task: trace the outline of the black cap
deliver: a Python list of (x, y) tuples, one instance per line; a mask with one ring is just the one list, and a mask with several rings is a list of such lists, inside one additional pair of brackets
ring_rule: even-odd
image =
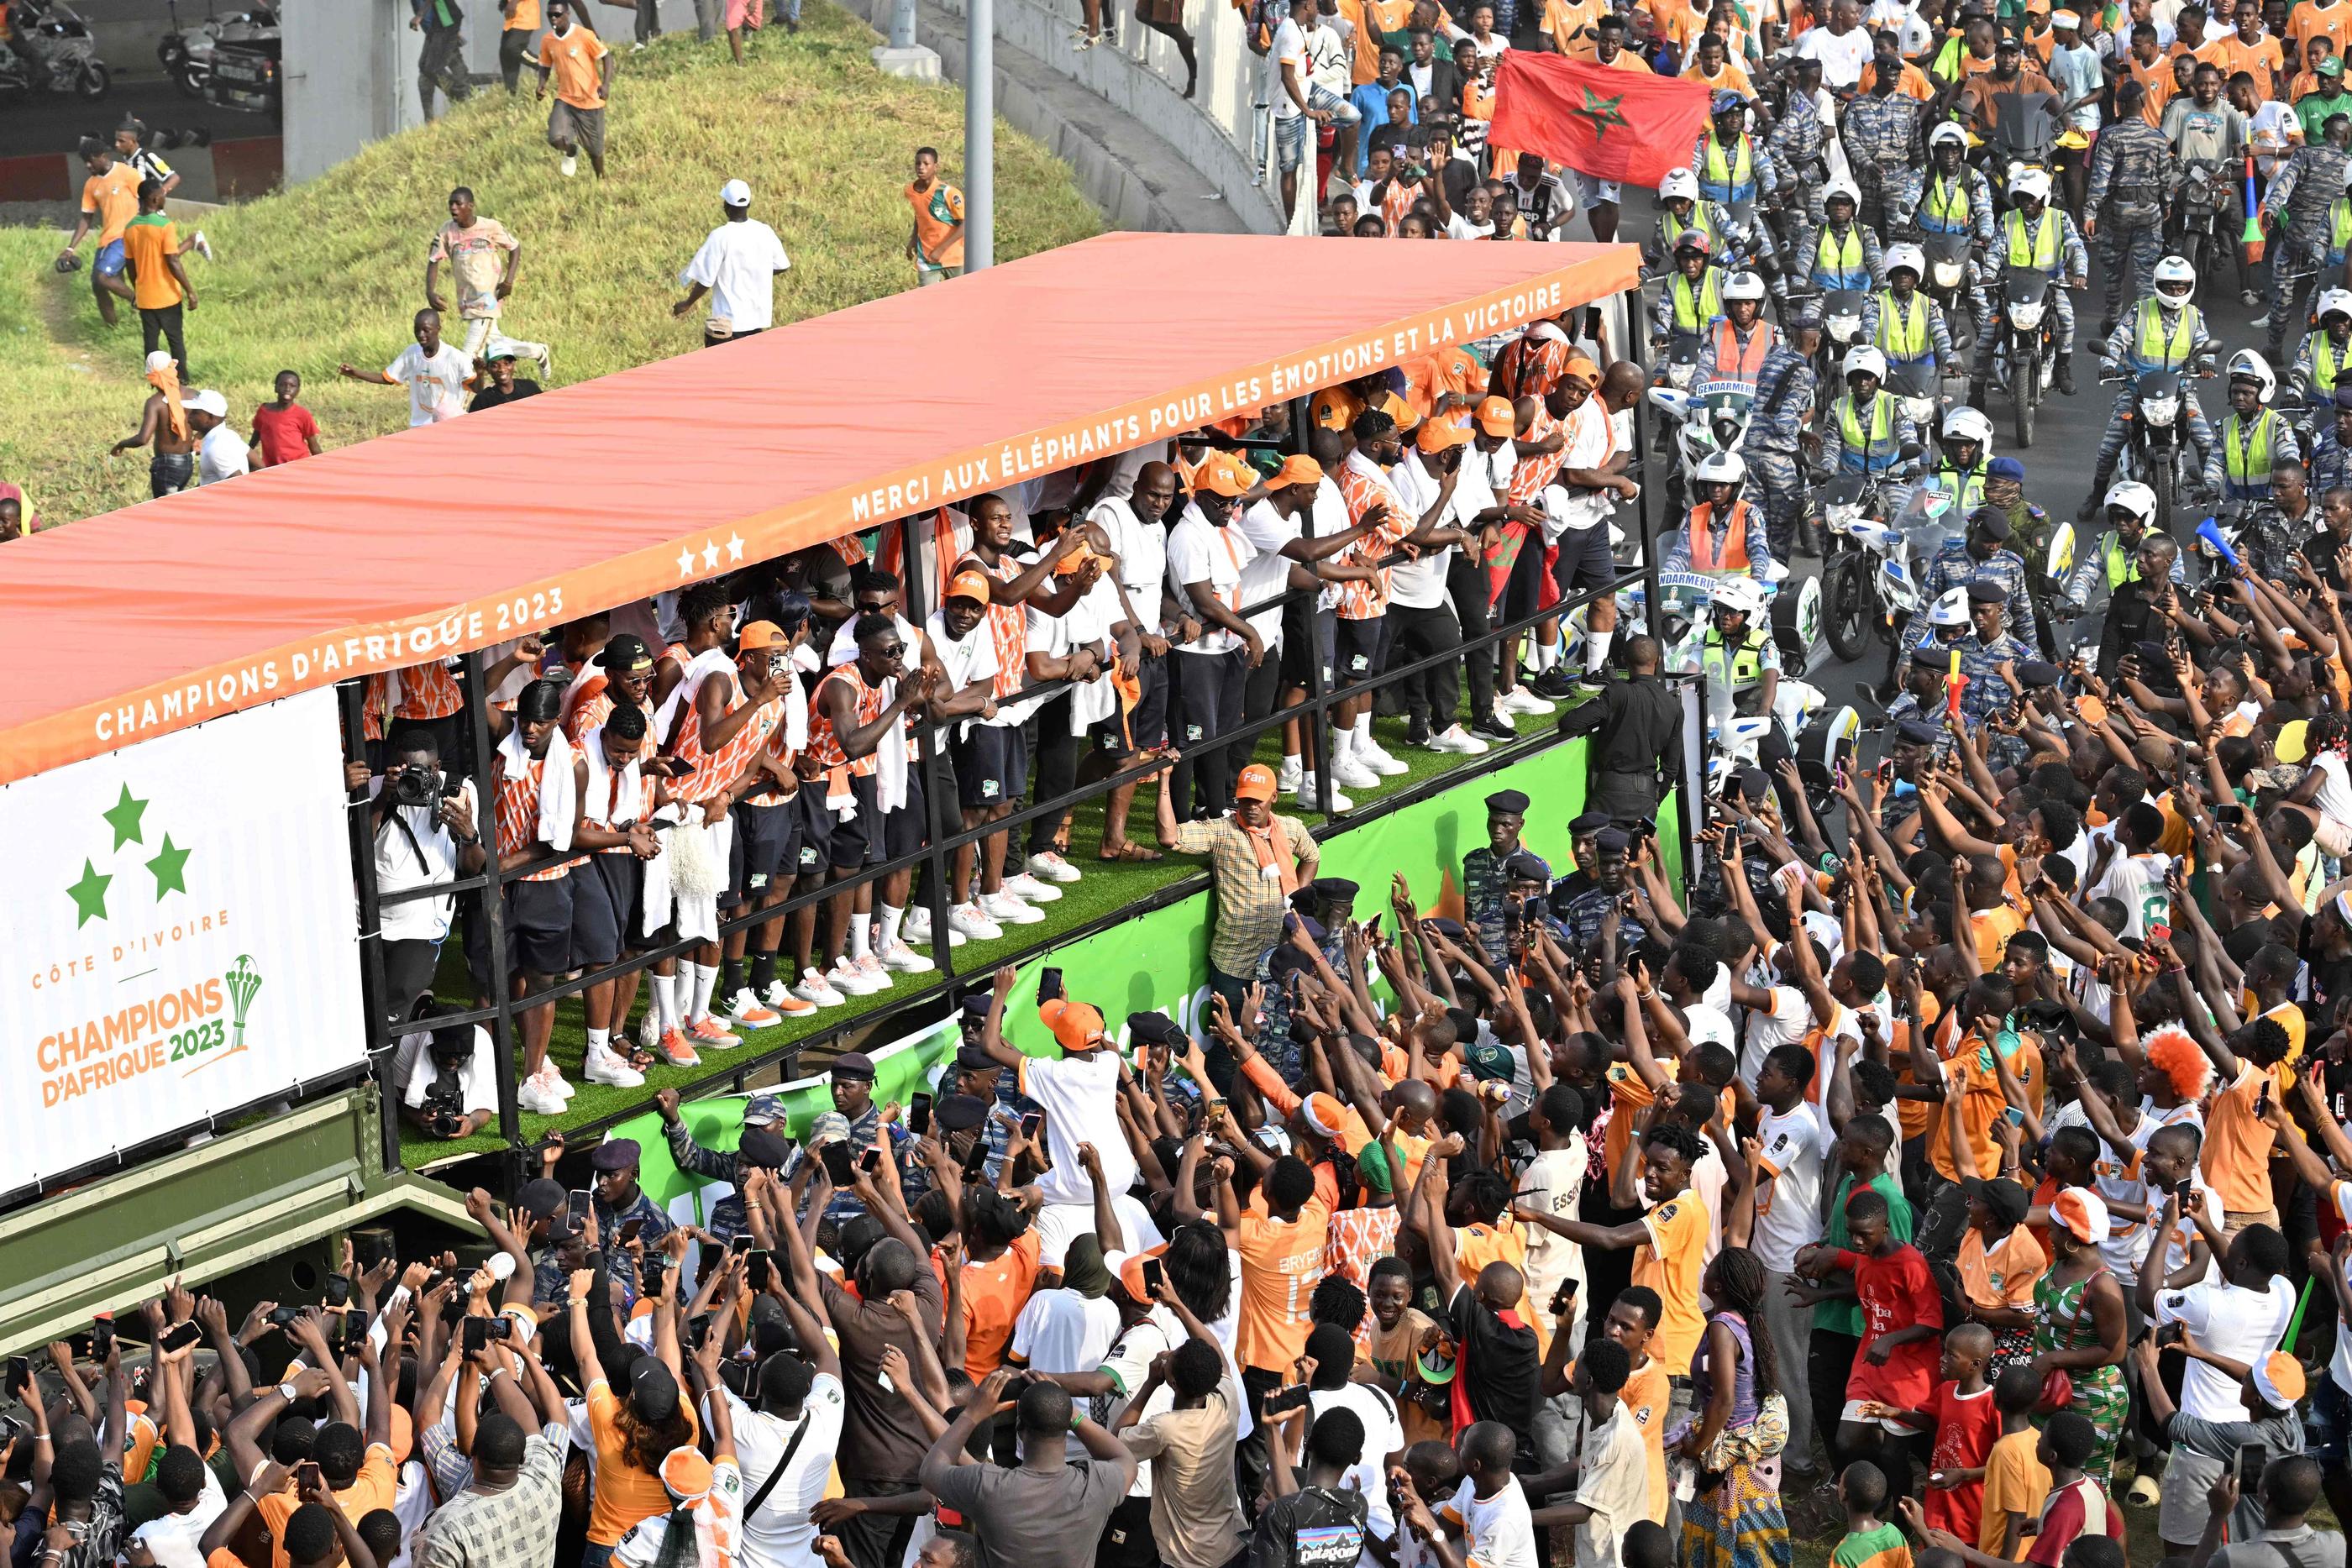
[(1588, 810), (1572, 819), (1569, 824), (1569, 830), (1572, 836), (1584, 836), (1594, 833), (1610, 825), (1612, 819), (1608, 813), (1596, 810)]
[(1967, 590), (1969, 601), (1973, 605), (1995, 605), (2006, 603), (2008, 595), (1999, 584), (1980, 580), (1969, 583)]
[(1603, 852), (1624, 853), (1631, 846), (1631, 836), (1624, 830), (1612, 826), (1601, 831), (1596, 837), (1597, 847)]
[(1520, 790), (1505, 789), (1487, 796), (1484, 801), (1490, 811), (1515, 814), (1525, 816), (1530, 803), (1529, 797)]
[(2061, 680), (2062, 673), (2057, 665), (2041, 660), (2028, 660), (2016, 664), (2015, 670), (2021, 684), (2029, 688), (2036, 689), (2055, 687)]
[(562, 713), (563, 686), (556, 681), (542, 678), (533, 681), (524, 687), (518, 700), (517, 716), (521, 722), (542, 723), (555, 720)]
[(1000, 1064), (985, 1051), (976, 1046), (961, 1046), (955, 1053), (954, 1065), (958, 1071), (979, 1071), (996, 1069)]
[(518, 1207), (541, 1218), (551, 1217), (564, 1206), (567, 1199), (566, 1191), (561, 1183), (550, 1177), (543, 1176), (528, 1182), (518, 1194), (516, 1203)]
[(1187, 1038), (1183, 1030), (1164, 1013), (1154, 1011), (1138, 1011), (1128, 1016), (1128, 1029), (1130, 1041), (1174, 1046), (1181, 1045)]
[(1530, 852), (1521, 849), (1506, 857), (1500, 868), (1505, 877), (1508, 880), (1549, 883), (1550, 872), (1547, 862)]
[(641, 1420), (652, 1425), (666, 1422), (677, 1413), (680, 1393), (675, 1376), (657, 1357), (646, 1354), (636, 1361), (629, 1375), (629, 1401), (633, 1413)]
[(840, 1056), (831, 1064), (830, 1075), (834, 1080), (872, 1082), (876, 1079), (876, 1068), (871, 1057), (862, 1052), (848, 1052)]
[(1759, 767), (1748, 767), (1738, 770), (1734, 777), (1743, 796), (1753, 800), (1760, 800), (1771, 790), (1769, 777)]
[(598, 661), (609, 676), (650, 670), (655, 663), (645, 641), (634, 633), (622, 632), (609, 638)]
[(604, 1142), (592, 1153), (591, 1161), (593, 1168), (604, 1172), (620, 1171), (637, 1167), (641, 1159), (641, 1146), (635, 1140), (618, 1139)]
[(939, 1130), (949, 1133), (967, 1131), (981, 1125), (988, 1113), (988, 1103), (976, 1096), (961, 1094), (950, 1094), (940, 1098), (933, 1107), (933, 1124)]
[(1970, 529), (1995, 542), (2006, 542), (2011, 536), (2011, 528), (2007, 515), (1997, 507), (1980, 507), (1969, 517)]
[(1335, 877), (1320, 877), (1314, 880), (1312, 886), (1316, 895), (1326, 901), (1352, 900), (1360, 892), (1360, 883), (1349, 879)]
[(1463, 922), (1449, 917), (1436, 916), (1428, 921), (1432, 929), (1452, 941), (1460, 941), (1467, 933)]
[(2012, 1226), (2023, 1220), (2031, 1206), (2030, 1195), (2020, 1183), (2003, 1177), (1989, 1180), (1973, 1178), (1964, 1184), (1968, 1195), (1983, 1202), (2000, 1222)]
[(1915, 744), (1925, 745), (1935, 743), (1939, 734), (1936, 727), (1922, 720), (1906, 718), (1896, 722), (1896, 735), (1899, 739)]
[(790, 1145), (786, 1140), (766, 1127), (749, 1127), (742, 1133), (738, 1153), (744, 1161), (756, 1167), (771, 1170), (781, 1170), (790, 1162)]
[(961, 1010), (966, 1016), (975, 1019), (984, 1019), (993, 1004), (992, 992), (980, 991), (968, 994), (961, 998)]

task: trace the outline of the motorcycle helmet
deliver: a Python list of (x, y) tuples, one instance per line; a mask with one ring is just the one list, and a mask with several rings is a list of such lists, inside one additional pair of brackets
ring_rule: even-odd
[(1886, 378), (1887, 367), (1885, 354), (1873, 345), (1859, 345), (1848, 350), (1843, 362), (1842, 375), (1850, 382), (1854, 375), (1866, 373), (1874, 377), (1883, 383)]
[(1830, 202), (1843, 198), (1859, 209), (1859, 190), (1851, 180), (1842, 177), (1832, 177), (1822, 186), (1822, 199), (1825, 212)]
[(1928, 134), (1927, 145), (1931, 152), (1939, 146), (1949, 144), (1960, 148), (1964, 154), (1967, 147), (1967, 132), (1958, 122), (1947, 120), (1937, 124)]
[(1719, 120), (1735, 115), (1744, 115), (1747, 106), (1746, 101), (1736, 90), (1723, 89), (1716, 92), (1711, 99), (1710, 114), (1713, 119)]
[(1937, 599), (1929, 612), (1931, 626), (1946, 628), (1967, 627), (1970, 622), (1967, 587), (1955, 587), (1947, 591)]
[(1923, 250), (1916, 244), (1900, 243), (1888, 248), (1885, 255), (1885, 272), (1890, 279), (1895, 272), (1900, 269), (1907, 269), (1913, 273), (1915, 281), (1925, 277), (1927, 273), (1926, 260)]
[(1720, 578), (1712, 584), (1711, 591), (1714, 610), (1743, 613), (1752, 618), (1764, 608), (1766, 601), (1763, 590), (1751, 577), (1743, 574)]
[(1760, 303), (1765, 298), (1765, 288), (1761, 277), (1750, 271), (1739, 271), (1730, 275), (1721, 287), (1720, 296), (1727, 303), (1738, 300), (1753, 300)]
[(2339, 287), (2326, 290), (2319, 295), (2315, 310), (2315, 317), (2322, 322), (2331, 314), (2341, 314), (2352, 319), (2352, 291)]
[(2263, 355), (2249, 348), (2242, 350), (2231, 358), (2227, 368), (2227, 380), (2231, 382), (2242, 380), (2250, 382), (2256, 387), (2260, 402), (2264, 405), (2270, 403), (2276, 391), (2276, 376)]
[(2162, 257), (2157, 264), (2154, 272), (2155, 297), (2162, 309), (2176, 310), (2188, 303), (2197, 280), (2196, 268), (2185, 258), (2175, 255)]
[(1694, 480), (1702, 486), (1727, 484), (1737, 486), (1743, 485), (1748, 475), (1744, 459), (1736, 452), (1717, 451), (1700, 459), (1694, 470)]
[(1975, 408), (1964, 405), (1954, 409), (1944, 418), (1941, 434), (1946, 442), (1966, 441), (1974, 443), (1982, 447), (1990, 444), (1993, 434), (1990, 417)]
[(2009, 192), (2012, 199), (2032, 198), (2045, 204), (2049, 201), (2052, 190), (2052, 179), (2047, 170), (2032, 167), (2020, 167), (2012, 170), (2009, 181)]
[(1659, 187), (1659, 196), (1663, 201), (1679, 197), (1696, 201), (1699, 195), (1699, 188), (1694, 172), (1689, 168), (1678, 168), (1668, 172)]
[(2113, 484), (2104, 498), (2104, 507), (2107, 508), (2121, 508), (2136, 516), (2144, 527), (2152, 526), (2157, 513), (2157, 499), (2150, 486), (2137, 481), (2126, 480)]
[(1687, 252), (1704, 256), (1711, 254), (1712, 246), (1708, 235), (1695, 227), (1685, 229), (1676, 238), (1674, 247), (1675, 252), (1678, 256)]

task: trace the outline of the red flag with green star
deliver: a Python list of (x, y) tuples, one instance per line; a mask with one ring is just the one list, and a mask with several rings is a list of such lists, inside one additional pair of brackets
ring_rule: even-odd
[(1701, 83), (1606, 67), (1564, 57), (1512, 50), (1506, 53), (1498, 74), (1496, 105), (1488, 136), (1489, 146), (1543, 154), (1549, 161), (1595, 178), (1654, 188), (1670, 170), (1688, 165), (1692, 147), (1708, 118), (1710, 91)]

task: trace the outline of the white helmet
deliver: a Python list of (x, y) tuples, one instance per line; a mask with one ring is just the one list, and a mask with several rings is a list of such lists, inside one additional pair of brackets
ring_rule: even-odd
[(1822, 187), (1821, 195), (1825, 210), (1828, 202), (1842, 196), (1860, 208), (1860, 194), (1857, 186), (1849, 179), (1843, 177), (1832, 177)]
[(2319, 295), (2315, 310), (2315, 317), (2323, 321), (2331, 313), (2340, 313), (2352, 318), (2352, 291), (2338, 287), (2326, 290)]
[(1752, 617), (1763, 609), (1766, 600), (1762, 588), (1749, 576), (1739, 574), (1717, 579), (1711, 589), (1714, 608), (1741, 612)]
[(2046, 204), (2051, 196), (2052, 180), (2048, 171), (2040, 168), (2021, 166), (2011, 169), (2009, 181), (2009, 192), (2012, 198), (2032, 197)]
[(2232, 382), (2241, 379), (2250, 380), (2257, 385), (2259, 402), (2266, 405), (2272, 401), (2277, 387), (2276, 376), (2262, 354), (2251, 349), (2242, 350), (2232, 357), (2227, 367), (2227, 378)]
[(1968, 590), (1964, 587), (1953, 587), (1938, 597), (1932, 606), (1929, 616), (1931, 625), (1938, 627), (1964, 627), (1969, 624)]
[(1927, 135), (1927, 145), (1931, 152), (1937, 147), (1948, 142), (1966, 150), (1968, 139), (1965, 129), (1955, 121), (1946, 120), (1937, 124)]
[(1694, 200), (1699, 199), (1699, 187), (1695, 174), (1689, 168), (1678, 168), (1667, 172), (1659, 187), (1658, 193), (1662, 200), (1679, 197)]
[(1890, 277), (1896, 269), (1907, 269), (1913, 272), (1916, 277), (1925, 277), (1927, 269), (1924, 252), (1916, 244), (1899, 243), (1889, 247), (1885, 254), (1884, 270)]
[(2104, 507), (2121, 507), (2136, 515), (2144, 526), (2152, 525), (2157, 513), (2157, 497), (2149, 486), (2137, 481), (2125, 480), (2112, 486), (2104, 498)]
[(1964, 405), (1954, 409), (1945, 416), (1942, 426), (1942, 435), (1946, 441), (1972, 441), (1982, 446), (1990, 446), (1993, 433), (1989, 416), (1975, 408)]
[(1765, 298), (1765, 286), (1759, 275), (1749, 271), (1739, 271), (1730, 275), (1721, 286), (1720, 296), (1727, 303), (1738, 300), (1753, 300), (1760, 303)]
[(1843, 377), (1849, 379), (1859, 373), (1868, 373), (1884, 382), (1887, 371), (1885, 357), (1880, 350), (1871, 345), (1859, 345), (1849, 350), (1844, 358), (1842, 369)]
[[(2197, 279), (2196, 268), (2185, 258), (2173, 254), (2160, 258), (2154, 268), (2155, 296), (2161, 308), (2177, 309), (2187, 302), (2194, 288)], [(2169, 284), (2179, 284), (2182, 290), (2177, 294), (2168, 294), (2166, 286)]]
[(1696, 482), (1704, 486), (1721, 484), (1742, 485), (1747, 477), (1747, 468), (1743, 458), (1736, 452), (1720, 451), (1711, 453), (1700, 459), (1693, 472)]

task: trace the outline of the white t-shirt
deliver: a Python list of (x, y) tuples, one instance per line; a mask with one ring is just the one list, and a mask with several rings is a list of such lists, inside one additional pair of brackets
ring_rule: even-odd
[(1087, 519), (1105, 530), (1118, 563), (1117, 573), (1140, 632), (1156, 633), (1161, 630), (1161, 607), (1166, 574), (1165, 530), (1161, 525), (1143, 523), (1136, 515), (1127, 496), (1099, 499)]
[[(1359, 1490), (1367, 1500), (1369, 1536), (1381, 1541), (1393, 1540), (1396, 1531), (1382, 1465), (1386, 1456), (1404, 1447), (1403, 1432), (1393, 1405), (1385, 1394), (1365, 1384), (1349, 1382), (1335, 1389), (1313, 1391), (1308, 1397), (1309, 1422), (1336, 1408), (1350, 1410), (1363, 1424), (1365, 1438), (1359, 1462), (1345, 1472), (1340, 1488)], [(1363, 1560), (1371, 1561), (1371, 1554), (1367, 1551)]]
[(1796, 988), (1778, 985), (1769, 988), (1771, 1004), (1769, 1009), (1749, 1009), (1746, 1011), (1744, 1045), (1739, 1061), (1740, 1075), (1752, 1083), (1760, 1071), (1765, 1055), (1780, 1045), (1800, 1043), (1815, 1022), (1811, 1008), (1803, 991)]
[[(2285, 1275), (2273, 1277), (2266, 1292), (2257, 1292), (2226, 1283), (2205, 1283), (2179, 1292), (2159, 1292), (2156, 1300), (2158, 1325), (2180, 1322), (2202, 1347), (2221, 1357), (2251, 1365), (2278, 1348), (2295, 1304), (2295, 1292)], [(2205, 1362), (2191, 1359), (2186, 1365), (2179, 1409), (2201, 1420), (2219, 1423), (2242, 1419), (2243, 1407), (2240, 1385)]]
[[(435, 806), (394, 806), (388, 810), (375, 839), (375, 873), (380, 895), (455, 880), (458, 848), (449, 830), (438, 821)], [(382, 904), (380, 927), (383, 941), (441, 940), (450, 930), (455, 895)], [(469, 809), (475, 805), (474, 787), (470, 779), (460, 781), (457, 797)], [(370, 781), (371, 797), (380, 793), (384, 781), (380, 777)], [(477, 833), (488, 827), (478, 810), (473, 816)]]
[[(1286, 590), (1292, 559), (1280, 553), (1285, 546), (1303, 537), (1303, 527), (1297, 519), (1284, 515), (1268, 497), (1249, 505), (1232, 527), (1244, 536), (1256, 554), (1242, 570), (1240, 586), (1243, 606), (1264, 603)], [(1270, 653), (1280, 647), (1283, 611), (1279, 603), (1247, 618)]]
[[(1513, 1200), (1519, 1207), (1561, 1218), (1578, 1218), (1580, 1194), (1590, 1162), (1590, 1149), (1581, 1134), (1571, 1134), (1567, 1148), (1538, 1152), (1522, 1171)], [(1582, 1285), (1587, 1277), (1580, 1246), (1539, 1226), (1525, 1227), (1527, 1245), (1524, 1302), (1531, 1312), (1549, 1315), (1552, 1300), (1562, 1281), (1572, 1279), (1579, 1282), (1579, 1312), (1584, 1312)]]
[(198, 1546), (203, 1534), (226, 1509), (226, 1499), (210, 1466), (203, 1469), (203, 1490), (191, 1509), (184, 1513), (167, 1513), (145, 1522), (131, 1534), (131, 1539), (147, 1543), (159, 1568), (205, 1568), (205, 1558)]
[[(1465, 1479), (1444, 1511), (1460, 1521), (1465, 1531), (1465, 1556), (1484, 1568), (1539, 1568), (1530, 1511), (1518, 1479), (1514, 1476), (1491, 1499), (1478, 1500), (1475, 1481)], [(1643, 1458), (1643, 1498), (1646, 1505), (1646, 1458)]]
[[(2352, 1394), (2352, 1333), (2339, 1322), (2334, 1353), (2330, 1364), (2330, 1375), (2340, 1389)], [(2332, 1187), (2332, 1194), (2340, 1216), (2347, 1225), (2352, 1225), (2352, 1183), (2338, 1180)], [(2347, 1281), (2352, 1281), (2352, 1260), (2347, 1260), (2346, 1273)]]
[(783, 246), (772, 227), (757, 219), (726, 222), (713, 228), (678, 279), (681, 286), (700, 285), (707, 288), (709, 317), (714, 321), (725, 320), (736, 333), (764, 329), (772, 325), (773, 277), (791, 266)]
[[(459, 1108), (465, 1113), (498, 1110), (494, 1051), (488, 1031), (478, 1024), (474, 1029), (473, 1052), (456, 1075), (460, 1093)], [(403, 1083), (402, 1103), (412, 1109), (421, 1109), (439, 1074), (427, 1051), (430, 1031), (420, 1030), (403, 1035), (396, 1045), (395, 1081)]]
[(2312, 765), (2326, 776), (2312, 803), (2321, 813), (2340, 826), (2352, 831), (2352, 778), (2348, 778), (2345, 756), (2334, 751), (2326, 751), (2312, 759)]
[(1118, 1335), (1120, 1315), (1118, 1306), (1106, 1296), (1091, 1299), (1066, 1287), (1034, 1291), (1017, 1316), (1010, 1350), (1035, 1372), (1062, 1374), (1095, 1370), (1100, 1366)]
[(1870, 61), (1874, 50), (1869, 30), (1857, 26), (1840, 37), (1826, 26), (1811, 28), (1798, 43), (1799, 57), (1822, 62), (1822, 86), (1833, 89), (1856, 87), (1863, 67)]
[[(1597, 396), (1590, 397), (1570, 415), (1563, 428), (1567, 440), (1562, 468), (1598, 469), (1606, 465), (1615, 446), (1610, 416)], [(1607, 523), (1613, 508), (1614, 494), (1607, 490), (1580, 488), (1562, 484), (1567, 501), (1555, 519), (1563, 529), (1580, 531)]]
[(1070, 688), (1069, 720), (1072, 734), (1084, 734), (1087, 727), (1117, 712), (1118, 695), (1110, 671), (1114, 649), (1108, 628), (1122, 618), (1115, 591), (1107, 580), (1099, 580), (1064, 613), (1052, 616), (1031, 605), (1026, 612), (1027, 651), (1053, 658), (1066, 658), (1079, 648), (1091, 647), (1100, 656), (1102, 674)]
[(1768, 1195), (1760, 1191), (1751, 1245), (1764, 1269), (1780, 1274), (1792, 1271), (1799, 1249), (1822, 1239), (1821, 1191), (1825, 1158), (1833, 1138), (1824, 1120), (1811, 1102), (1802, 1101), (1786, 1116), (1763, 1108), (1759, 1127), (1764, 1158), (1776, 1172)]
[[(970, 633), (959, 643), (950, 632), (940, 612), (933, 612), (927, 619), (926, 627), (933, 652), (945, 674), (950, 694), (985, 681), (992, 682), (1000, 668), (993, 635), (984, 616), (974, 624)], [(1004, 724), (1004, 714), (1001, 708), (994, 721), (974, 716), (954, 726), (953, 735), (961, 740), (975, 724)]]
[(1019, 1072), (1021, 1092), (1035, 1101), (1045, 1113), (1050, 1166), (1035, 1183), (1045, 1204), (1091, 1204), (1093, 1188), (1078, 1159), (1078, 1145), (1091, 1143), (1097, 1151), (1107, 1191), (1122, 1194), (1133, 1184), (1138, 1171), (1116, 1113), (1119, 1062), (1116, 1052), (1105, 1048), (1054, 1059), (1026, 1058)]
[[(1446, 575), (1455, 549), (1452, 545), (1437, 550), (1423, 549), (1417, 559), (1394, 566), (1390, 572), (1391, 602), (1395, 606), (1419, 610), (1437, 609), (1447, 605)], [(1424, 467), (1418, 449), (1408, 451), (1403, 460), (1389, 473), (1391, 484), (1408, 513), (1416, 519), (1435, 505), (1441, 481)]]
[(2126, 922), (2122, 936), (2128, 938), (2144, 938), (2151, 911), (2160, 919), (2168, 915), (2169, 900), (2163, 883), (2169, 859), (2158, 853), (2137, 856), (2121, 853), (2121, 845), (2099, 884), (2093, 889), (2093, 895), (2115, 897), (2125, 909)]
[(1352, 57), (1347, 44), (1333, 26), (1319, 22), (1306, 33), (1306, 51), (1311, 85), (1323, 88), (1344, 101), (1352, 92)]
[(387, 380), (408, 388), (412, 428), (458, 417), (466, 412), (464, 383), (472, 368), (464, 353), (445, 340), (435, 354), (427, 356), (420, 345), (412, 343), (383, 371)]
[(1692, 1045), (1713, 1042), (1736, 1050), (1738, 1046), (1738, 1031), (1728, 1013), (1721, 1008), (1706, 1001), (1697, 1001), (1684, 1006), (1684, 1019), (1686, 1035)]
[(1873, 34), (1881, 30), (1893, 30), (1898, 35), (1900, 51), (1907, 57), (1922, 55), (1930, 46), (1934, 38), (1927, 25), (1906, 0), (1874, 0), (1864, 15), (1864, 28)]
[(209, 485), (244, 475), (250, 471), (249, 449), (244, 437), (226, 422), (223, 420), (202, 436), (198, 451), (198, 485)]
[(1631, 1412), (1621, 1401), (1606, 1421), (1587, 1429), (1580, 1449), (1580, 1465), (1574, 1500), (1592, 1510), (1591, 1516), (1576, 1527), (1574, 1560), (1579, 1568), (1618, 1568), (1621, 1543), (1632, 1522), (1648, 1518), (1648, 1458), (1645, 1440)]
[(1302, 95), (1308, 91), (1313, 68), (1305, 35), (1295, 20), (1286, 16), (1276, 26), (1267, 53), (1264, 99), (1274, 107), (1274, 118), (1280, 122), (1299, 119), (1303, 111), (1284, 83), (1283, 65), (1287, 61), (1294, 68)]
[(799, 1421), (788, 1421), (756, 1410), (730, 1392), (725, 1392), (746, 1499), (764, 1483), (804, 1425), (807, 1432), (793, 1453), (792, 1468), (769, 1491), (757, 1511), (743, 1520), (739, 1557), (743, 1568), (814, 1568), (819, 1561), (814, 1546), (817, 1531), (809, 1512), (824, 1496), (840, 1437), (845, 1410), (843, 1386), (835, 1375), (819, 1372), (813, 1381)]
[[(1170, 576), (1180, 591), (1180, 601), (1191, 604), (1190, 585), (1205, 581), (1229, 609), (1238, 609), (1247, 601), (1238, 597), (1243, 570), (1256, 554), (1248, 538), (1236, 528), (1213, 526), (1196, 505), (1188, 503), (1180, 520), (1169, 533), (1167, 549)], [(1194, 653), (1222, 653), (1242, 646), (1241, 639), (1224, 628), (1204, 621), (1202, 635), (1183, 651)]]

